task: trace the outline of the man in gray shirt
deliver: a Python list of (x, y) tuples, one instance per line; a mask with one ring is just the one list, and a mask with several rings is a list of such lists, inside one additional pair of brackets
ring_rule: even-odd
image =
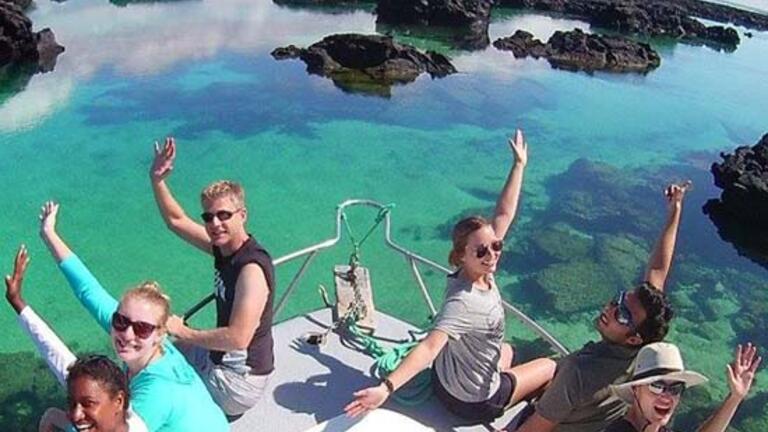
[(622, 291), (604, 307), (595, 321), (595, 326), (601, 337), (601, 341), (587, 343), (584, 347), (562, 359), (558, 364), (555, 376), (535, 407), (535, 412), (518, 428), (517, 432), (600, 432), (612, 421), (624, 414), (626, 407), (619, 399), (611, 395), (609, 385), (625, 382), (630, 375), (632, 362), (640, 348), (644, 345), (663, 340), (668, 330), (672, 312), (664, 292), (664, 286), (671, 266), (681, 214), (685, 187), (672, 184), (664, 191), (669, 205), (666, 223), (650, 257), (644, 283), (629, 291)]

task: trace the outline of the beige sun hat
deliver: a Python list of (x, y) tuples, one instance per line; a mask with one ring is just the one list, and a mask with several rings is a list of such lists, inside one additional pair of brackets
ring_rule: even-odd
[(615, 395), (627, 403), (632, 403), (635, 398), (631, 387), (648, 384), (661, 380), (685, 382), (687, 388), (707, 382), (707, 378), (697, 372), (685, 370), (681, 354), (678, 348), (674, 344), (662, 342), (645, 345), (637, 355), (632, 378), (628, 382), (618, 385), (610, 385), (611, 389)]

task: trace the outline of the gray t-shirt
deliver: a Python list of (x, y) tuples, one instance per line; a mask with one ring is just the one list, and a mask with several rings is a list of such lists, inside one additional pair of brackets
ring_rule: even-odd
[(546, 419), (558, 423), (555, 432), (602, 432), (608, 424), (622, 416), (626, 411), (627, 406), (610, 392), (609, 385), (626, 382), (631, 375), (632, 363), (639, 349), (601, 341), (588, 343), (582, 349), (570, 354), (559, 362), (554, 379), (537, 404), (536, 411)]
[(442, 331), (450, 337), (447, 344), (440, 352), (434, 362), (434, 368), (438, 378), (445, 389), (457, 399), (468, 402), (479, 402), (487, 400), (496, 392), (500, 384), (500, 378), (498, 366), (505, 327), (504, 312), (499, 292), (491, 275), (489, 281), (491, 290), (474, 287), (471, 282), (456, 273), (448, 276), (445, 301), (441, 310), (437, 317), (434, 329)]

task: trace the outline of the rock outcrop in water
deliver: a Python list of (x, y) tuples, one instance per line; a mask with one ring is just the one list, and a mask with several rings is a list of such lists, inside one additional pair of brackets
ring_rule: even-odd
[(700, 41), (719, 48), (734, 49), (741, 41), (735, 29), (721, 26), (706, 26), (692, 16), (700, 16), (711, 20), (728, 22), (735, 21), (741, 24), (751, 24), (759, 28), (768, 28), (768, 18), (759, 14), (724, 6), (717, 7), (707, 3), (691, 0), (681, 2), (668, 0), (501, 0), (500, 4), (518, 8), (524, 8), (570, 15), (587, 21), (592, 25), (625, 33), (653, 36), (665, 36), (694, 41)]
[(7, 2), (12, 3), (18, 6), (23, 10), (25, 10), (29, 8), (32, 4), (32, 0), (2, 0)]
[(534, 38), (531, 33), (519, 30), (512, 36), (496, 40), (493, 44), (498, 49), (511, 51), (516, 58), (522, 58), (530, 56), (537, 58), (546, 58), (552, 67), (574, 71), (582, 71), (638, 72), (645, 73), (658, 67), (661, 62), (660, 55), (647, 44), (635, 42), (623, 37), (588, 34), (579, 29), (569, 31), (556, 31), (546, 44)]
[(717, 226), (720, 236), (725, 240), (732, 243), (741, 254), (768, 268), (768, 134), (765, 134), (757, 144), (751, 147), (745, 146), (737, 148), (733, 154), (721, 154), (723, 161), (712, 165), (711, 169), (715, 185), (723, 190), (720, 199), (714, 199), (707, 202), (704, 207), (704, 211)]
[(488, 30), (490, 19), (491, 8), (494, 3), (490, 0), (379, 0), (376, 11), (377, 15), (377, 24), (394, 25), (417, 25), (433, 27), (451, 28), (461, 33), (455, 39), (457, 47), (467, 49), (482, 49), (488, 46), (489, 42)]
[(299, 58), (307, 64), (307, 72), (331, 78), (338, 87), (346, 91), (366, 93), (389, 97), (392, 85), (412, 82), (423, 73), (428, 73), (434, 78), (447, 76), (457, 71), (445, 55), (429, 51), (424, 53), (410, 46), (397, 43), (387, 36), (351, 34), (340, 34), (329, 36), (305, 49), (299, 48), (292, 45), (275, 49), (271, 54), (277, 60)]
[(57, 57), (65, 48), (57, 43), (52, 31), (46, 28), (36, 33), (32, 31), (32, 23), (24, 14), (20, 7), (4, 0), (0, 0), (0, 70), (6, 72), (11, 69), (21, 69), (36, 72), (46, 72), (52, 70), (55, 65)]

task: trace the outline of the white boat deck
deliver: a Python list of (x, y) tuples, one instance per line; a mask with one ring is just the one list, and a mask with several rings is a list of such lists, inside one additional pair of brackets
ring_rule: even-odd
[[(258, 431), (305, 431), (327, 421), (332, 427), (321, 426), (313, 430), (333, 431), (342, 430), (369, 431), (391, 429), (405, 432), (394, 424), (384, 426), (378, 422), (362, 422), (353, 428), (356, 422), (337, 417), (343, 414), (343, 408), (351, 399), (354, 391), (378, 383), (371, 373), (373, 359), (352, 347), (343, 346), (339, 335), (331, 333), (326, 344), (319, 347), (296, 341), (307, 332), (323, 332), (332, 322), (331, 309), (324, 309), (277, 324), (274, 328), (276, 370), (262, 400), (242, 417), (231, 424), (233, 432)], [(503, 429), (524, 406), (519, 404), (491, 425), (472, 425), (446, 411), (434, 395), (418, 406), (403, 406), (389, 399), (384, 407), (418, 422), (437, 431), (457, 431), (464, 432)], [(384, 345), (401, 342), (409, 339), (409, 330), (417, 330), (412, 325), (378, 312), (376, 318), (377, 328), (376, 335)]]

